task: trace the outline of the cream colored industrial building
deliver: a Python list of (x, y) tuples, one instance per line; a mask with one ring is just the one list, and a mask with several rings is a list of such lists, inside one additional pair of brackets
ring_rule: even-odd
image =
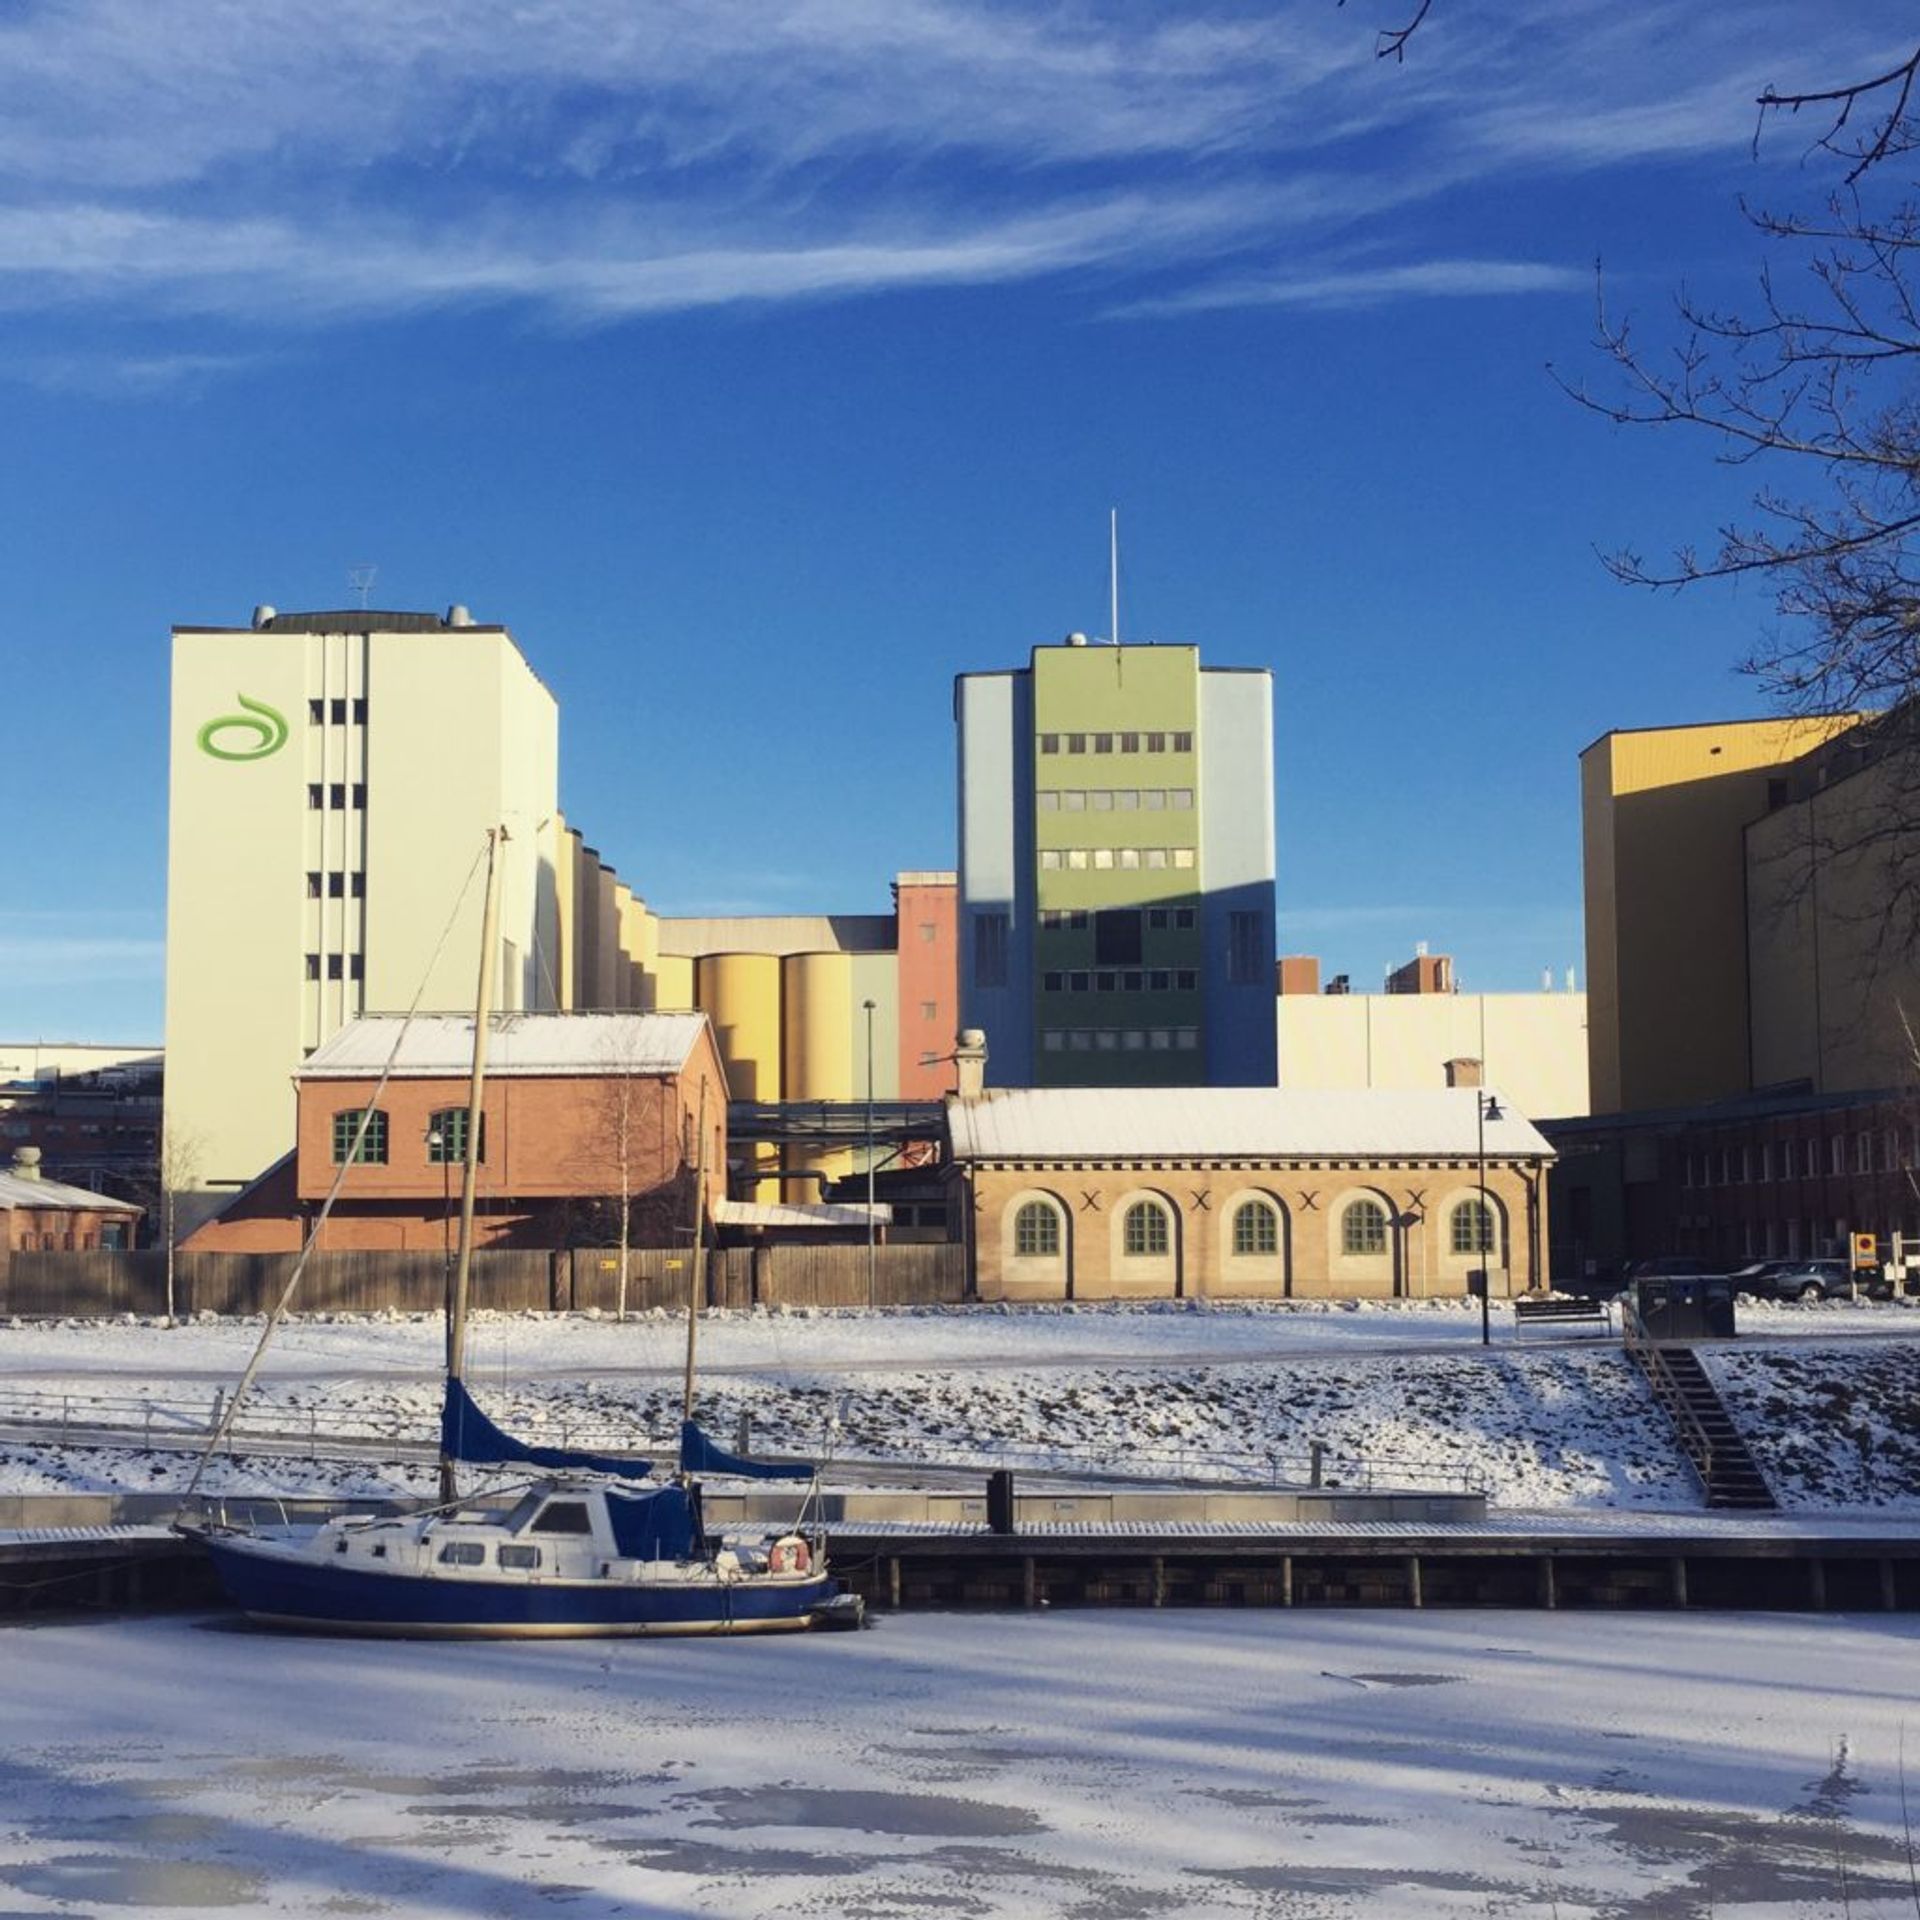
[(1526, 1115), (1561, 1117), (1584, 1115), (1589, 1109), (1587, 995), (1576, 990), (1508, 993), (1282, 993), (1278, 1000), (1279, 1085), (1296, 1090), (1415, 1090), (1453, 1085), (1449, 1068), (1469, 1060)]
[(167, 1144), (179, 1184), (228, 1191), (252, 1179), (292, 1145), (294, 1069), (345, 1022), (368, 1010), (453, 1010), (472, 1004), (482, 892), (478, 864), (488, 826), (508, 828), (501, 896), (501, 1007), (547, 1010), (576, 1003), (578, 899), (584, 876), (599, 881), (558, 811), (558, 708), (504, 626), (476, 623), (457, 606), (446, 616), (351, 611), (283, 615), (263, 606), (247, 628), (181, 626), (173, 629), (166, 1012)]

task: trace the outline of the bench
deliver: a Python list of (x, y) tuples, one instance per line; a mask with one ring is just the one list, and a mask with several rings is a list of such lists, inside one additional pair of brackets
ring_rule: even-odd
[(1513, 1302), (1516, 1335), (1531, 1325), (1598, 1325), (1611, 1334), (1613, 1330), (1612, 1303), (1604, 1299), (1584, 1298), (1520, 1298)]

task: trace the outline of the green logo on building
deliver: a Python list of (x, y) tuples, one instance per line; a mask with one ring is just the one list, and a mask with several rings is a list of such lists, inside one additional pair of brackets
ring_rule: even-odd
[[(269, 705), (237, 694), (238, 705), (244, 712), (217, 717), (202, 726), (197, 735), (197, 743), (202, 751), (215, 758), (237, 762), (257, 760), (277, 752), (288, 739), (288, 723), (282, 714)], [(216, 736), (234, 730), (248, 736), (251, 744), (228, 746), (218, 745)]]

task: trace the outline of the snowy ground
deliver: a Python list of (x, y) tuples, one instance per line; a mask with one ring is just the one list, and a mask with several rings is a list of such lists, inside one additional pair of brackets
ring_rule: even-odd
[(1920, 1730), (1920, 1622), (1841, 1617), (1166, 1613), (891, 1617), (869, 1634), (738, 1641), (463, 1646), (280, 1639), (187, 1619), (0, 1633), (0, 1910), (11, 1920), (53, 1914), (733, 1916), (1106, 1920), (1523, 1914), (1567, 1920), (1911, 1920), (1916, 1911), (1903, 1749)]
[[(702, 1418), (728, 1440), (744, 1414), (756, 1446), (891, 1460), (979, 1460), (1008, 1453), (1035, 1464), (1301, 1472), (1311, 1444), (1324, 1444), (1333, 1471), (1418, 1484), (1481, 1483), (1500, 1507), (1670, 1509), (1696, 1506), (1700, 1494), (1661, 1415), (1615, 1341), (1591, 1335), (1515, 1337), (1509, 1316), (1497, 1310), (1492, 1348), (1481, 1347), (1479, 1313), (1453, 1304), (1318, 1306), (714, 1314), (700, 1328)], [(1739, 1344), (1707, 1351), (1713, 1369), (1788, 1507), (1920, 1512), (1920, 1313), (1906, 1306), (1786, 1305), (1745, 1310)], [(533, 1315), (477, 1315), (471, 1332), (469, 1378), (489, 1412), (526, 1437), (631, 1447), (672, 1434), (677, 1423), (684, 1331), (670, 1315), (628, 1322)], [(106, 1396), (202, 1411), (239, 1377), (260, 1324), (210, 1321), (168, 1330), (152, 1323), (13, 1324), (0, 1328), (0, 1421), (28, 1402)], [(437, 1318), (296, 1319), (276, 1336), (250, 1417), (425, 1440), (434, 1430), (442, 1333)], [(183, 1485), (192, 1459), (176, 1452), (60, 1451), (0, 1440), (0, 1492), (106, 1487), (162, 1491)], [(208, 1491), (422, 1491), (423, 1470), (252, 1457), (213, 1469)]]

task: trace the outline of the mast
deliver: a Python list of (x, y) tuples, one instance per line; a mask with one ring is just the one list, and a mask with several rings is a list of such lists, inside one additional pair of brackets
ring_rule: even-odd
[(704, 1188), (707, 1149), (706, 1120), (707, 1083), (703, 1071), (698, 1108), (693, 1237), (687, 1307), (687, 1335), (683, 1397), (683, 1421), (692, 1421), (698, 1312), (705, 1291)]
[(1117, 508), (1110, 509), (1110, 637), (1115, 648), (1120, 646), (1117, 528)]
[[(488, 829), (487, 863), (464, 1156), (459, 1234), (446, 1337), (447, 1378), (450, 1384), (462, 1380), (479, 1152), (480, 1148), (486, 1050), (494, 986), (500, 887), (500, 844), (508, 837), (504, 825)], [(443, 1450), (440, 1466), (441, 1501), (449, 1503), (457, 1497), (454, 1457)]]

